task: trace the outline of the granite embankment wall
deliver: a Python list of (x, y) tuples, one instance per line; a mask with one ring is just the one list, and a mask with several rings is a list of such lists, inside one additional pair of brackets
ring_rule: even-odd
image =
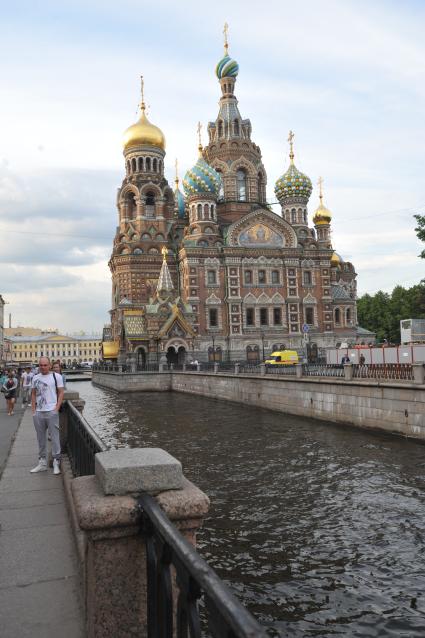
[(280, 377), (234, 375), (225, 373), (173, 372), (134, 374), (117, 374), (93, 372), (93, 383), (119, 391), (176, 391), (232, 401), (297, 415), (385, 431), (425, 440), (425, 387), (407, 383), (378, 383), (372, 380), (350, 381), (339, 379)]

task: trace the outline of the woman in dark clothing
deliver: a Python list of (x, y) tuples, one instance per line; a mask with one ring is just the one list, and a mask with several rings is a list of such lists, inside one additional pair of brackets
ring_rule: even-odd
[(8, 413), (9, 416), (13, 415), (14, 407), (16, 400), (16, 396), (18, 384), (18, 381), (12, 370), (8, 370), (8, 379), (3, 383), (2, 389), (7, 403)]

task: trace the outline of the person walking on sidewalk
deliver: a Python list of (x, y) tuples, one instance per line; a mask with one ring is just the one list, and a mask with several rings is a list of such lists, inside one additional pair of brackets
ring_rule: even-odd
[(8, 412), (8, 416), (12, 416), (14, 412), (14, 408), (16, 400), (16, 396), (18, 384), (18, 381), (15, 375), (13, 370), (9, 370), (7, 380), (3, 384), (1, 389), (4, 394), (6, 400)]
[(61, 449), (59, 431), (59, 411), (64, 397), (63, 381), (61, 375), (51, 372), (50, 367), (50, 359), (42, 356), (39, 360), (39, 373), (34, 376), (32, 382), (31, 402), (34, 425), (37, 436), (39, 451), (39, 461), (37, 466), (30, 470), (31, 474), (47, 470), (46, 447), (46, 432), (48, 429), (52, 442), (53, 468), (53, 474), (60, 474)]
[(23, 373), (21, 377), (22, 389), (22, 405), (28, 404), (30, 406), (31, 391), (33, 374), (30, 367), (27, 367)]

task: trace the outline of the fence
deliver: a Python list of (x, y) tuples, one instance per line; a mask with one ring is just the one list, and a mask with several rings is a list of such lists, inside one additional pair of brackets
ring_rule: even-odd
[(393, 380), (414, 380), (412, 364), (373, 364), (371, 365), (353, 365), (353, 378), (367, 378)]
[[(229, 589), (170, 521), (152, 496), (143, 492), (137, 500), (141, 521), (140, 532), (146, 544), (147, 591), (147, 638), (200, 638), (205, 635), (214, 638), (266, 638), (266, 632), (236, 598)], [(95, 454), (108, 449), (84, 418), (68, 400), (64, 405), (67, 419), (67, 449), (75, 477), (95, 474)], [(176, 624), (174, 624), (172, 570), (174, 571), (178, 590)]]

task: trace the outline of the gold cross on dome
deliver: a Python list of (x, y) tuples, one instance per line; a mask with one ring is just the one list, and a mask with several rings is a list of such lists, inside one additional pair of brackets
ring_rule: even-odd
[(165, 260), (168, 254), (168, 248), (167, 250), (166, 246), (163, 246), (161, 250), (162, 254), (164, 258), (164, 260)]
[(178, 185), (179, 180), (178, 173), (178, 160), (176, 157), (175, 162), (175, 181)]
[(291, 161), (292, 162), (294, 158), (293, 145), (293, 140), (295, 136), (292, 130), (290, 130), (289, 133), (288, 137), (288, 141), (290, 145), (290, 156), (289, 154)]
[(201, 133), (202, 125), (200, 121), (198, 121), (197, 129), (198, 137), (198, 148), (201, 152), (202, 148), (202, 144)]
[(323, 186), (323, 177), (320, 176), (318, 180), (319, 190), (319, 195), (320, 203), (322, 206), (323, 192), (322, 188)]
[(140, 106), (143, 111), (145, 110), (144, 90), (144, 80), (143, 75), (140, 76), (141, 84), (141, 102)]
[(225, 22), (223, 30), (224, 38), (224, 52), (226, 56), (228, 53), (228, 28), (229, 30), (228, 24), (229, 23)]

